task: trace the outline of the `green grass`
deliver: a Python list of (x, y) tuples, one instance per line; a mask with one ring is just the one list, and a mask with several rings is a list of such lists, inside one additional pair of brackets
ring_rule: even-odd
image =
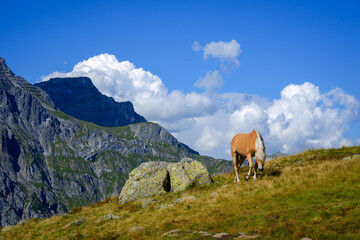
[[(0, 233), (0, 239), (181, 239), (212, 239), (197, 235), (185, 234), (179, 237), (160, 237), (163, 233), (175, 229), (198, 231), (207, 231), (211, 233), (227, 232), (232, 234), (243, 232), (249, 235), (258, 235), (265, 239), (300, 239), (304, 237), (315, 239), (360, 239), (360, 157), (344, 160), (342, 158), (360, 153), (360, 147), (322, 150), (310, 150), (296, 155), (281, 157), (270, 161), (265, 164), (265, 170), (256, 181), (251, 180), (237, 184), (233, 183), (234, 173), (227, 173), (214, 177), (215, 183), (209, 186), (191, 188), (182, 193), (172, 193), (156, 197), (157, 203), (146, 208), (141, 208), (141, 200), (119, 205), (116, 196), (90, 206), (77, 208), (67, 215), (61, 216), (54, 216), (46, 220), (34, 219), (25, 224)], [(168, 208), (158, 209), (159, 205), (172, 203), (184, 194), (197, 196), (197, 200), (180, 202)], [(67, 223), (82, 217), (88, 220), (79, 226), (72, 226), (62, 229)], [(122, 219), (110, 220), (99, 220), (106, 214), (120, 215)], [(129, 230), (133, 225), (145, 227), (145, 231), (131, 234)], [(246, 176), (247, 167), (240, 170), (241, 180)]]

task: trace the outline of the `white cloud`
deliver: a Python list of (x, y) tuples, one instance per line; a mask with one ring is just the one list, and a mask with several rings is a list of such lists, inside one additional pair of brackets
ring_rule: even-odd
[(221, 62), (230, 61), (234, 63), (236, 67), (240, 66), (240, 61), (236, 58), (241, 54), (241, 50), (240, 45), (236, 40), (233, 40), (229, 42), (218, 41), (220, 42), (213, 42), (206, 44), (203, 48), (203, 54), (205, 59), (210, 58), (208, 57), (218, 58)]
[(90, 78), (99, 91), (108, 96), (112, 97), (117, 101), (131, 101), (134, 105), (136, 111), (145, 116), (147, 119), (155, 121), (181, 118), (190, 116), (194, 117), (215, 111), (213, 100), (205, 94), (190, 93), (184, 94), (177, 90), (168, 93), (167, 89), (160, 78), (152, 73), (141, 68), (136, 68), (134, 64), (128, 61), (119, 62), (114, 55), (105, 54), (101, 54), (78, 63), (74, 67), (72, 72), (66, 73), (54, 72), (42, 78), (43, 82), (54, 77), (71, 77), (86, 76)]
[(169, 93), (167, 88), (159, 77), (141, 68), (137, 68), (134, 64), (128, 61), (119, 62), (114, 55), (102, 54), (74, 65), (73, 72), (65, 73), (54, 72), (42, 79), (46, 80), (52, 77), (64, 77), (89, 76), (99, 91), (119, 101), (129, 100), (134, 104), (135, 110), (150, 121), (158, 122), (173, 133), (177, 138), (202, 154), (230, 159), (230, 152), (229, 147), (232, 137), (239, 132), (250, 132), (255, 128), (262, 133), (268, 153), (280, 151), (287, 153), (292, 153), (309, 148), (336, 147), (358, 143), (359, 139), (353, 141), (344, 137), (344, 132), (348, 129), (350, 122), (359, 119), (360, 102), (354, 97), (346, 94), (340, 87), (321, 94), (319, 86), (306, 82), (302, 84), (290, 84), (281, 91), (281, 97), (272, 101), (253, 95), (230, 92), (219, 94), (209, 90), (221, 87), (223, 80), (217, 72), (210, 72), (203, 78), (199, 79), (196, 85), (207, 90), (203, 93), (184, 93), (176, 90)]
[(200, 88), (204, 89), (208, 91), (220, 88), (222, 87), (224, 80), (220, 75), (218, 71), (208, 71), (206, 75), (204, 77), (200, 77), (198, 81), (196, 82), (195, 82), (194, 86)]
[(203, 48), (204, 53), (204, 58), (212, 57), (217, 58), (221, 60), (233, 60), (237, 58), (241, 52), (240, 45), (236, 40), (233, 40), (229, 42), (218, 41), (220, 42), (213, 42), (206, 44)]
[(194, 41), (192, 47), (194, 51), (198, 51), (202, 50), (204, 59), (207, 59), (211, 57), (220, 60), (221, 64), (221, 69), (229, 72), (229, 68), (228, 64), (232, 68), (240, 66), (240, 62), (237, 58), (241, 53), (242, 52), (240, 44), (235, 40), (233, 40), (229, 42), (220, 41), (218, 42), (212, 42), (208, 43), (203, 47), (196, 41)]

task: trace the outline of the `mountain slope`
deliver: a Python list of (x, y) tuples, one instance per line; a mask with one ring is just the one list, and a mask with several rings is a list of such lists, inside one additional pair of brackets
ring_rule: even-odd
[(54, 103), (56, 109), (58, 109), (74, 117), (87, 121), (95, 123), (101, 126), (113, 127), (114, 126), (124, 126), (130, 124), (141, 122), (146, 122), (145, 118), (136, 113), (131, 102), (115, 102), (113, 98), (104, 95), (100, 93), (89, 78), (85, 77), (77, 77), (75, 78), (53, 78), (47, 81), (35, 84), (38, 87), (44, 90), (50, 97)]
[[(0, 57), (0, 183), (0, 226), (14, 224), (23, 219), (38, 217), (48, 217), (54, 214), (66, 212), (72, 208), (96, 202), (119, 193), (130, 171), (145, 161), (161, 160), (166, 161), (179, 161), (184, 157), (194, 157), (197, 153), (178, 141), (162, 127), (156, 124), (146, 122), (128, 126), (108, 128), (77, 119), (54, 109), (54, 104), (46, 93), (41, 89), (28, 83), (22, 78), (14, 74), (6, 65), (4, 59)], [(229, 162), (208, 158), (204, 165), (213, 166), (212, 161), (220, 161), (221, 165), (216, 171), (226, 171), (231, 166)]]
[[(100, 202), (89, 207), (77, 208), (65, 216), (56, 216), (45, 220), (33, 219), (27, 223), (4, 229), (0, 233), (0, 237), (16, 239), (31, 239), (35, 237), (42, 239), (214, 239), (213, 235), (217, 233), (226, 233), (230, 234), (227, 239), (236, 239), (240, 232), (244, 234), (239, 239), (249, 238), (268, 239), (300, 239), (304, 238), (319, 239), (360, 239), (360, 196), (359, 192), (360, 182), (360, 146), (348, 148), (321, 150), (311, 150), (296, 155), (277, 158), (268, 163), (257, 181), (242, 182), (238, 184), (233, 183), (233, 173), (215, 176), (213, 185), (209, 186), (193, 188), (183, 192), (157, 196), (150, 206), (142, 208), (142, 200), (119, 205), (116, 197)], [(247, 169), (241, 167), (240, 174), (246, 176)], [(206, 237), (204, 232), (211, 234)]]

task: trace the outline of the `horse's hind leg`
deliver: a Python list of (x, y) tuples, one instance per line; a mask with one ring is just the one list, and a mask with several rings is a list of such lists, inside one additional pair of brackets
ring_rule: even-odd
[(236, 183), (240, 182), (238, 175), (238, 170), (239, 158), (239, 154), (235, 152), (232, 152), (233, 164), (234, 171), (235, 175), (235, 178), (234, 183)]

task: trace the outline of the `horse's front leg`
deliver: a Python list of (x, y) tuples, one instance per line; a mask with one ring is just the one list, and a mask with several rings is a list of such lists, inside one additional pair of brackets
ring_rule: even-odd
[(256, 180), (257, 178), (257, 173), (258, 165), (259, 164), (255, 163), (254, 170), (254, 174), (253, 179)]
[(251, 171), (253, 167), (252, 156), (251, 154), (248, 154), (247, 157), (249, 164), (249, 171), (245, 179), (247, 181), (248, 181), (250, 174), (251, 176)]

